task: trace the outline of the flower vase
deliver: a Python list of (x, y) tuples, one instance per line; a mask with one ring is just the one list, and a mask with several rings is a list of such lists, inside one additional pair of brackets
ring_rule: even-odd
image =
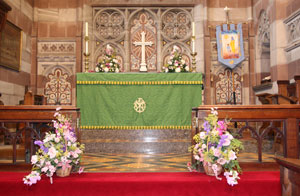
[(64, 169), (62, 168), (57, 169), (56, 171), (56, 175), (60, 177), (64, 177), (69, 176), (71, 171), (72, 167), (65, 167)]
[(212, 165), (210, 165), (206, 163), (207, 164), (203, 164), (204, 170), (207, 175), (212, 176), (216, 176), (221, 175), (220, 174), (222, 171), (222, 166), (220, 164), (216, 164), (217, 166), (217, 172), (216, 174), (218, 175), (215, 175), (214, 171), (212, 167)]

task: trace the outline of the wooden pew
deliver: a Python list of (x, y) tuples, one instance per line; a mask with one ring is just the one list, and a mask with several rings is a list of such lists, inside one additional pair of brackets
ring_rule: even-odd
[[(13, 165), (17, 164), (16, 159), (17, 158), (16, 151), (16, 147), (18, 138), (21, 137), (24, 132), (29, 135), (31, 139), (30, 142), (30, 158), (35, 151), (35, 148), (33, 142), (37, 139), (42, 139), (41, 136), (36, 129), (35, 124), (47, 123), (51, 123), (54, 119), (54, 114), (56, 111), (57, 106), (43, 106), (27, 105), (29, 106), (23, 105), (25, 106), (0, 106), (0, 133), (4, 134), (6, 138), (10, 138), (12, 142), (13, 147), (12, 151), (13, 151), (12, 163)], [(79, 108), (72, 106), (62, 106), (61, 113), (68, 116), (72, 119), (72, 128), (74, 126), (77, 137), (80, 142), (79, 125), (80, 113)], [(16, 130), (16, 132), (10, 132), (5, 125), (7, 123), (24, 123), (25, 127), (20, 130)]]

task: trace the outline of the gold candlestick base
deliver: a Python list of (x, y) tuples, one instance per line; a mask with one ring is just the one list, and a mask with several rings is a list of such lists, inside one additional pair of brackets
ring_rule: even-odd
[(90, 54), (88, 53), (84, 53), (84, 58), (85, 56), (84, 60), (85, 68), (85, 73), (88, 73), (89, 69), (89, 58)]
[(194, 74), (196, 71), (196, 58), (195, 58), (197, 54), (197, 52), (193, 52), (195, 53), (191, 53), (192, 59), (192, 70), (191, 70)]

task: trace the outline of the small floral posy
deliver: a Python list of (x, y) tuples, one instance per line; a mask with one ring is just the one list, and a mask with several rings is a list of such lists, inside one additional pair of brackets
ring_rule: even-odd
[(188, 169), (191, 171), (195, 171), (196, 167), (201, 165), (206, 166), (211, 166), (214, 173), (217, 179), (222, 179), (218, 177), (218, 166), (220, 166), (225, 170), (224, 175), (227, 179), (227, 183), (232, 186), (238, 184), (237, 180), (240, 179), (238, 175), (241, 171), (241, 169), (237, 160), (237, 155), (239, 151), (243, 149), (243, 145), (239, 140), (234, 138), (227, 130), (228, 125), (229, 121), (225, 120), (224, 121), (218, 120), (218, 113), (216, 108), (212, 108), (210, 114), (206, 117), (204, 122), (202, 125), (200, 133), (195, 135), (193, 139), (195, 140), (196, 144), (190, 147), (190, 152), (191, 150), (196, 161), (194, 165), (188, 162)]
[(119, 73), (120, 71), (120, 67), (117, 59), (116, 58), (115, 54), (113, 52), (113, 48), (108, 44), (106, 47), (105, 53), (105, 57), (97, 64), (95, 68), (95, 72), (112, 72)]
[(31, 162), (33, 165), (31, 173), (23, 178), (24, 184), (29, 185), (35, 184), (39, 180), (40, 180), (43, 173), (47, 175), (50, 179), (52, 185), (52, 177), (56, 170), (60, 168), (64, 169), (67, 168), (73, 167), (74, 170), (78, 170), (78, 174), (83, 172), (83, 168), (79, 166), (80, 160), (84, 149), (84, 145), (77, 142), (77, 139), (74, 130), (71, 126), (69, 119), (67, 118), (59, 112), (60, 108), (57, 108), (57, 112), (53, 115), (58, 119), (53, 121), (53, 125), (55, 129), (55, 133), (50, 132), (46, 133), (45, 138), (41, 141), (37, 141), (33, 142), (41, 148), (31, 158)]
[(179, 48), (175, 45), (174, 44), (173, 51), (172, 50), (171, 54), (170, 58), (168, 62), (163, 68), (165, 73), (170, 72), (178, 72), (176, 73), (183, 72), (187, 72), (189, 71), (189, 67), (186, 63), (184, 59), (182, 59), (182, 55), (179, 51)]

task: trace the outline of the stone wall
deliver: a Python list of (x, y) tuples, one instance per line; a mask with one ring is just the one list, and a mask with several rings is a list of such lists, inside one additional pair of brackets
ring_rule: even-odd
[[(253, 76), (253, 85), (260, 85), (264, 76), (269, 75), (271, 76), (271, 81), (272, 85), (265, 89), (261, 87), (259, 91), (255, 92), (256, 94), (265, 93), (278, 93), (277, 81), (289, 81), (294, 82), (293, 77), (300, 74), (300, 61), (298, 56), (300, 50), (299, 47), (299, 24), (295, 26), (295, 22), (299, 21), (300, 15), (300, 2), (295, 0), (288, 0), (284, 1), (278, 0), (257, 0), (253, 2), (253, 8), (255, 40), (255, 76)], [(257, 99), (256, 101), (257, 105), (259, 103)]]
[(18, 27), (23, 30), (22, 37), (22, 54), (21, 59), (20, 70), (16, 71), (0, 66), (0, 93), (2, 93), (2, 97), (0, 98), (4, 103), (6, 105), (17, 105), (20, 101), (24, 99), (25, 87), (30, 85), (31, 73), (31, 55), (32, 51), (31, 44), (31, 35), (33, 15), (33, 0), (12, 0), (8, 1), (4, 1), (11, 6), (12, 10), (8, 14), (7, 20), (12, 23)]
[(82, 30), (82, 24), (81, 15), (82, 5), (80, 0), (36, 0), (34, 6), (34, 29), (32, 35), (34, 53), (32, 61), (36, 68), (35, 73), (37, 76), (31, 81), (32, 87), (36, 92), (38, 94), (44, 94), (47, 98), (47, 104), (54, 104), (75, 105), (75, 87), (75, 72), (81, 72), (81, 52), (82, 44), (81, 40)]

